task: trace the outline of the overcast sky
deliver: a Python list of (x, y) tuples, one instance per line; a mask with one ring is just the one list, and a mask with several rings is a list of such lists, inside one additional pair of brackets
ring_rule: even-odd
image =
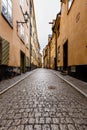
[(50, 22), (54, 19), (55, 19), (57, 14), (60, 10), (60, 0), (34, 0), (34, 4), (36, 19), (37, 29), (39, 42), (41, 47), (41, 51), (42, 51), (44, 47), (45, 47), (48, 42), (48, 35), (51, 34), (52, 34), (51, 27), (51, 26), (53, 26), (48, 23)]

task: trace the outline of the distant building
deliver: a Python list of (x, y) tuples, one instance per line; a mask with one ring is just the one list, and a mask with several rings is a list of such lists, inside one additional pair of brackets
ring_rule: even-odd
[(48, 68), (48, 57), (47, 53), (48, 49), (48, 44), (43, 50), (43, 66), (44, 68)]
[(38, 67), (41, 68), (42, 68), (42, 55), (43, 54), (39, 53), (38, 60)]
[(40, 66), (38, 66), (39, 62), (38, 59), (40, 51), (40, 45), (38, 41), (38, 37), (37, 32), (36, 22), (35, 13), (33, 0), (30, 0), (30, 17), (31, 15), (30, 24), (30, 50), (31, 54), (30, 59), (30, 65), (31, 69), (34, 69)]

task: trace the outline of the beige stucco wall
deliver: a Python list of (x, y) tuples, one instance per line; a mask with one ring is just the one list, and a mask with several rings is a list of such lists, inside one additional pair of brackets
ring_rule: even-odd
[[(25, 34), (24, 38), (25, 36), (24, 44), (21, 40), (19, 35), (17, 31), (17, 25), (16, 21), (21, 21), (23, 22), (24, 20), (22, 11), (20, 5), (20, 1), (14, 0), (13, 1), (13, 28), (11, 28), (9, 24), (7, 22), (3, 17), (1, 13), (0, 11), (0, 35), (0, 36), (6, 40), (10, 43), (9, 59), (9, 66), (18, 66), (16, 67), (20, 66), (20, 50), (24, 52), (24, 54), (30, 58), (29, 49), (30, 44), (27, 49), (26, 44), (26, 35), (27, 33), (29, 37), (30, 32), (29, 31), (30, 29), (29, 24), (30, 26), (29, 21), (27, 25), (25, 23), (24, 26), (25, 30)], [(29, 4), (28, 6), (25, 0), (25, 4), (24, 7), (25, 5), (24, 14), (25, 12), (26, 10), (29, 14)], [(0, 2), (0, 10), (1, 12), (1, 0)], [(20, 28), (19, 26), (18, 28)]]
[[(63, 45), (66, 41), (67, 39), (68, 41), (68, 66), (77, 65), (83, 65), (87, 64), (87, 46), (86, 48), (87, 44), (87, 0), (74, 0), (73, 4), (69, 12), (68, 12), (67, 8), (68, 0), (66, 0), (66, 4), (63, 4), (62, 9), (61, 19), (60, 24), (60, 34), (57, 40), (57, 46), (61, 45), (60, 46), (60, 59), (61, 59), (59, 63), (58, 61), (58, 66), (63, 66)], [(79, 16), (80, 13), (80, 18)]]

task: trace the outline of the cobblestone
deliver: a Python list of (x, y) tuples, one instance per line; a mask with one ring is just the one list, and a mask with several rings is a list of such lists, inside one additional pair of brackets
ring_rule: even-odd
[[(52, 71), (43, 69), (38, 69), (37, 71), (15, 86), (5, 93), (1, 95), (0, 96), (0, 130), (87, 130), (87, 99), (70, 86), (55, 75)], [(52, 88), (52, 85), (54, 89), (49, 89)]]

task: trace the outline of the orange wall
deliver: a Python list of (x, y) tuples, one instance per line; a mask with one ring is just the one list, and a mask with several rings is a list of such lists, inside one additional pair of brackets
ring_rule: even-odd
[[(30, 56), (29, 52), (29, 48), (26, 48), (26, 42), (25, 42), (23, 43), (18, 35), (17, 30), (17, 25), (16, 21), (24, 21), (24, 20), (21, 8), (20, 7), (20, 2), (19, 0), (17, 1), (18, 0), (13, 0), (13, 28), (11, 28), (7, 22), (3, 17), (0, 11), (0, 35), (0, 36), (6, 40), (10, 43), (10, 50), (9, 55), (10, 53), (9, 58), (9, 65), (12, 66), (20, 66), (20, 50), (22, 50), (25, 54), (25, 55), (29, 57)], [(26, 27), (26, 24), (24, 24), (25, 31), (28, 35), (30, 34), (29, 29), (30, 31), (29, 27), (30, 23), (29, 25), (29, 21)], [(25, 0), (25, 9), (24, 11), (28, 10), (27, 11), (29, 14), (29, 4), (28, 7)], [(0, 9), (1, 11), (1, 0), (0, 2)], [(24, 40), (26, 41), (26, 39)], [(25, 36), (26, 38), (26, 35)]]
[[(60, 59), (61, 59), (59, 63), (58, 61), (58, 66), (63, 66), (63, 45), (66, 41), (68, 38), (68, 66), (77, 65), (83, 65), (87, 64), (87, 46), (86, 48), (87, 44), (87, 0), (74, 0), (73, 4), (69, 12), (68, 12), (67, 8), (68, 0), (65, 1), (67, 1), (66, 4), (63, 4), (62, 9), (61, 19), (60, 24), (60, 35), (57, 41), (57, 45), (59, 46), (60, 44)], [(80, 19), (76, 23), (78, 16), (78, 15), (80, 12)]]

